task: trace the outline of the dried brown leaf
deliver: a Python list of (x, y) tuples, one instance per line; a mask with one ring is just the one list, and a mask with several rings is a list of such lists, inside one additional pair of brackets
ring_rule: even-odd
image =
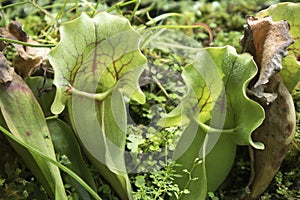
[[(35, 72), (36, 70), (42, 66), (50, 66), (48, 59), (48, 54), (50, 50), (49, 48), (42, 48), (26, 47), (26, 54), (25, 56), (20, 54), (20, 55), (15, 57), (13, 61), (14, 66), (16, 70), (21, 76), (25, 77), (29, 76)], [(30, 39), (26, 42), (32, 44), (39, 44), (39, 43)]]
[(257, 199), (266, 189), (279, 169), (282, 162), (285, 157), (288, 147), (294, 137), (296, 124), (295, 110), (292, 98), (287, 88), (286, 88), (280, 75), (278, 74), (272, 76), (267, 84), (267, 88), (268, 92), (273, 92), (278, 94), (276, 99), (268, 105), (264, 104), (256, 97), (253, 99), (261, 103), (265, 110), (266, 117), (262, 125), (252, 133), (252, 137), (254, 142), (263, 142), (265, 146), (265, 150), (259, 150), (249, 147), (252, 160), (251, 169), (252, 169), (250, 181), (249, 180), (251, 194), (246, 198), (248, 200)]
[[(13, 43), (12, 44), (15, 48), (18, 54), (19, 55), (14, 58), (13, 63), (17, 73), (24, 77), (30, 76), (33, 73), (41, 66), (49, 66), (48, 58), (48, 54), (50, 50), (51, 49), (45, 48), (36, 48)], [(17, 40), (31, 44), (39, 44), (39, 43), (33, 40), (31, 40), (23, 29), (21, 24), (17, 21), (12, 21), (14, 22), (10, 23), (8, 27), (4, 28), (0, 28), (0, 33), (2, 37), (10, 39)]]
[[(26, 33), (23, 30), (21, 24), (17, 21), (13, 21), (7, 26), (9, 27), (1, 28), (0, 29), (0, 33), (1, 37), (14, 40), (18, 40), (23, 42), (27, 42), (28, 37)], [(19, 55), (26, 56), (25, 48), (22, 45), (18, 44), (12, 43)]]
[(8, 65), (10, 64), (8, 64), (6, 59), (2, 53), (1, 51), (0, 53), (0, 84), (4, 84), (8, 82), (12, 81), (14, 72), (14, 69), (13, 68)]
[(258, 150), (250, 147), (251, 169), (251, 176), (249, 181), (250, 189), (250, 194), (244, 200), (258, 199), (268, 186), (275, 175), (278, 171), (287, 151), (288, 147), (294, 136), (296, 123), (295, 110), (292, 98), (279, 73), (282, 68), (281, 62), (283, 57), (287, 54), (286, 48), (294, 41), (289, 33), (289, 27), (288, 22), (283, 20), (278, 22), (274, 22), (271, 17), (260, 19), (249, 17), (245, 29), (244, 37), (242, 41), (243, 50), (252, 54), (259, 69), (259, 73), (249, 86), (249, 90), (250, 98), (258, 102), (265, 109), (265, 119), (261, 126), (253, 132), (252, 137), (255, 142), (263, 142), (265, 146), (265, 150)]
[(253, 83), (253, 88), (251, 88), (253, 94), (260, 98), (264, 98), (266, 102), (270, 103), (276, 99), (276, 94), (268, 93), (265, 92), (265, 86), (269, 81), (270, 77), (279, 72), (282, 68), (281, 62), (283, 57), (287, 55), (287, 51), (286, 48), (294, 42), (294, 41), (289, 32), (289, 25), (287, 21), (283, 20), (278, 22), (274, 22), (271, 17), (267, 17), (262, 19), (258, 19), (252, 16), (247, 18), (247, 23), (244, 30), (244, 37), (241, 42), (243, 47), (243, 52), (248, 52), (253, 55), (255, 61), (259, 69), (259, 74), (257, 78), (255, 83)]
[(9, 33), (13, 35), (16, 39), (20, 41), (27, 42), (28, 38), (28, 35), (27, 34), (23, 29), (22, 25), (17, 21), (14, 21), (9, 24), (8, 29)]

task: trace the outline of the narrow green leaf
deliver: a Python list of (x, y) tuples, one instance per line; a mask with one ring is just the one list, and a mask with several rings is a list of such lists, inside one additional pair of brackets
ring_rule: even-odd
[(285, 84), (290, 91), (295, 88), (295, 87), (300, 80), (300, 66), (299, 62), (300, 54), (300, 21), (299, 17), (300, 9), (300, 3), (295, 3), (286, 2), (282, 3), (275, 4), (264, 10), (260, 11), (257, 15), (258, 18), (263, 18), (267, 16), (272, 16), (274, 21), (287, 20), (290, 25), (290, 33), (295, 41), (288, 49), (288, 55), (283, 59), (282, 64), (283, 68), (280, 73), (283, 79)]
[[(64, 122), (57, 118), (55, 119), (51, 119), (47, 120), (47, 122), (56, 153), (61, 156), (66, 156), (70, 162), (67, 164), (65, 164), (68, 168), (74, 172), (90, 185), (96, 192), (97, 190), (95, 183), (92, 176), (83, 159), (79, 145), (71, 128)], [(64, 175), (64, 180), (75, 188), (77, 194), (79, 195), (80, 199), (88, 200), (92, 199), (88, 192), (74, 179), (68, 175)]]
[[(60, 163), (53, 159), (36, 149), (19, 139), (7, 130), (4, 127), (0, 126), (0, 131), (1, 131), (8, 137), (12, 140), (17, 143), (21, 146), (25, 148), (30, 152), (35, 155), (43, 159), (44, 160), (49, 162), (53, 164), (58, 167), (69, 175), (73, 178), (78, 181), (78, 183), (84, 187), (87, 191), (89, 191), (92, 196), (97, 200), (101, 200), (101, 199), (96, 192), (95, 192), (78, 176), (72, 171)], [(60, 198), (59, 196), (58, 199)]]
[(201, 129), (199, 129), (197, 123), (192, 121), (185, 129), (181, 138), (176, 147), (174, 159), (175, 159), (177, 164), (181, 164), (176, 168), (176, 173), (181, 175), (181, 177), (176, 177), (174, 182), (179, 185), (180, 189), (183, 191), (188, 191), (190, 192), (181, 194), (179, 199), (184, 200), (201, 200), (205, 199), (208, 191), (207, 183), (206, 162), (206, 158), (200, 155), (199, 152), (205, 137), (205, 132)]
[[(6, 123), (10, 131), (18, 138), (29, 145), (48, 155), (55, 160), (55, 153), (47, 125), (42, 110), (30, 89), (22, 79), (15, 73), (11, 82), (0, 86), (0, 108)], [(54, 199), (67, 199), (65, 192), (63, 183), (61, 179), (60, 173), (58, 168), (32, 153), (32, 157), (33, 157), (42, 174), (39, 173), (38, 178), (43, 175), (43, 179), (40, 180), (42, 185), (44, 185), (46, 189), (49, 189), (48, 194)], [(18, 151), (27, 151), (27, 150), (19, 147)], [(22, 155), (26, 155), (21, 152), (19, 153)], [(24, 157), (22, 158), (25, 160), (28, 158)], [(32, 171), (33, 175), (36, 171)]]
[(36, 76), (32, 77), (28, 77), (24, 80), (26, 83), (28, 85), (38, 101), (46, 117), (47, 116), (51, 116), (52, 114), (50, 110), (51, 105), (53, 102), (55, 94), (55, 88), (51, 85), (53, 84), (53, 80), (52, 79), (40, 76)]

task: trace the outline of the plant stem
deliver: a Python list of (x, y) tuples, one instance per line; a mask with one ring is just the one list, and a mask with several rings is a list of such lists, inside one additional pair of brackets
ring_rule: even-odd
[(98, 0), (95, 6), (94, 7), (94, 11), (91, 15), (91, 17), (94, 17), (97, 12), (97, 9), (100, 4), (100, 1)]
[(218, 132), (228, 134), (232, 134), (236, 133), (237, 129), (236, 131), (236, 128), (230, 129), (222, 129), (214, 128), (210, 126), (203, 123), (194, 116), (194, 119), (201, 128), (206, 132)]
[[(82, 0), (85, 6), (86, 5), (88, 7), (94, 12), (97, 11), (95, 9), (91, 4), (91, 2), (89, 2), (86, 0)], [(77, 4), (78, 6), (78, 1)], [(78, 9), (77, 8), (77, 10), (78, 10)]]
[(197, 157), (194, 161), (194, 163), (191, 169), (191, 171), (186, 171), (187, 174), (188, 172), (189, 178), (189, 179), (183, 189), (180, 193), (177, 199), (181, 199), (180, 198), (182, 195), (184, 190), (188, 188), (191, 182), (192, 181), (196, 179), (192, 177), (192, 173), (197, 165), (200, 165), (202, 162), (203, 161), (198, 158)]
[(52, 116), (46, 117), (46, 121), (49, 120), (54, 119), (58, 119), (58, 115), (54, 115)]
[(19, 44), (25, 46), (33, 47), (42, 48), (49, 48), (54, 47), (57, 45), (51, 44), (32, 44), (24, 42), (23, 42), (16, 40), (6, 38), (0, 37), (0, 41), (4, 41), (10, 43)]
[(160, 21), (168, 17), (175, 16), (183, 17), (182, 16), (184, 15), (177, 13), (164, 13), (166, 14), (162, 14), (154, 18), (150, 18), (150, 16), (147, 17), (151, 20), (145, 23), (147, 24), (145, 25), (149, 26), (153, 25), (159, 21)]
[(137, 0), (136, 4), (134, 8), (130, 17), (129, 21), (132, 22), (133, 19), (140, 4), (140, 0)]
[(168, 99), (171, 99), (170, 95), (168, 93), (161, 83), (160, 82), (155, 76), (152, 76), (152, 78), (153, 78), (155, 82), (165, 95)]
[(149, 28), (148, 30), (157, 29), (161, 29), (165, 28), (172, 29), (181, 29), (198, 28), (204, 28), (208, 31), (210, 39), (210, 44), (213, 40), (213, 37), (212, 32), (209, 26), (203, 23), (198, 23), (200, 24), (192, 25), (160, 25)]
[(132, 4), (133, 3), (135, 3), (140, 0), (130, 0), (132, 1), (128, 1), (126, 2), (122, 1), (114, 5), (106, 10), (106, 12), (109, 12), (107, 13), (111, 12), (119, 7), (120, 7)]
[(39, 4), (34, 1), (36, 0), (28, 0), (29, 4), (30, 3), (36, 8), (42, 12), (50, 18), (54, 20), (54, 18), (48, 11), (44, 9), (39, 5), (37, 5)]
[(70, 88), (68, 91), (69, 94), (82, 96), (88, 98), (100, 101), (102, 101), (108, 96), (111, 94), (114, 88), (114, 87), (111, 88), (102, 93), (90, 93), (78, 90), (71, 86), (69, 86)]
[(60, 8), (55, 18), (56, 20), (57, 23), (62, 16), (63, 16), (64, 10), (69, 0), (66, 0), (62, 7)]
[(1, 131), (7, 136), (19, 144), (24, 147), (31, 152), (39, 156), (49, 162), (55, 165), (63, 171), (65, 172), (81, 184), (94, 198), (98, 200), (102, 200), (102, 198), (98, 196), (98, 194), (82, 179), (75, 173), (71, 170), (65, 166), (49, 157), (38, 150), (32, 147), (21, 140), (15, 136), (7, 130), (4, 127), (0, 126), (0, 131)]
[(28, 2), (17, 2), (19, 3), (9, 4), (5, 6), (1, 7), (0, 6), (0, 11), (6, 9), (13, 8), (13, 7), (25, 4), (30, 3)]

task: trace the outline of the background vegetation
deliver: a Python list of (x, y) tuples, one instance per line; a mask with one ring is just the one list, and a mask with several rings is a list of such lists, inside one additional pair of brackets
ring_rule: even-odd
[[(132, 17), (132, 13), (135, 4), (130, 4), (120, 7), (116, 6), (120, 1), (103, 1), (93, 2), (85, 1), (47, 0), (34, 1), (30, 0), (21, 2), (2, 0), (0, 4), (0, 27), (6, 26), (13, 20), (17, 20), (22, 23), (26, 32), (35, 40), (41, 43), (56, 44), (59, 40), (58, 26), (62, 23), (75, 18), (83, 11), (90, 12), (97, 12), (91, 8), (92, 3), (97, 3), (97, 10), (116, 8), (113, 12), (121, 14), (129, 18), (134, 26), (139, 26), (147, 21), (148, 16), (142, 9), (148, 9), (150, 17), (154, 18), (164, 13), (175, 12), (183, 14), (184, 18), (171, 17), (163, 21), (164, 24), (177, 24), (188, 25), (200, 23), (204, 23), (211, 28), (214, 39), (211, 45), (209, 38), (209, 33), (203, 29), (192, 30), (187, 28), (181, 31), (198, 41), (204, 46), (216, 46), (233, 45), (239, 53), (241, 49), (239, 42), (243, 32), (243, 26), (246, 22), (245, 15), (253, 15), (262, 9), (280, 1), (229, 1), (225, 0), (219, 1), (190, 0), (182, 1), (159, 0), (155, 2), (148, 0), (142, 0), (138, 13)], [(156, 132), (156, 127), (151, 124), (151, 120), (162, 117), (155, 110), (163, 109), (170, 112), (178, 103), (178, 97), (184, 93), (184, 85), (180, 78), (169, 75), (168, 70), (173, 70), (181, 72), (186, 63), (184, 59), (175, 56), (169, 51), (156, 51), (154, 52), (143, 52), (147, 57), (152, 69), (147, 70), (141, 78), (142, 88), (146, 95), (147, 101), (143, 106), (131, 101), (129, 108), (131, 117), (138, 126), (130, 126), (127, 148), (132, 152), (159, 152), (165, 145), (172, 149), (178, 130), (169, 129)], [(47, 199), (46, 194), (24, 163), (11, 147), (4, 136), (0, 133), (0, 150), (1, 154), (0, 163), (0, 199)], [(290, 148), (288, 155), (284, 161), (279, 172), (261, 198), (266, 199), (300, 199), (300, 125), (299, 121), (300, 113), (300, 91), (294, 91), (293, 96), (297, 113), (298, 125), (296, 136)], [(171, 163), (163, 169), (151, 173), (130, 177), (135, 190), (135, 197), (143, 199), (155, 199), (164, 198), (169, 193), (183, 193), (172, 182), (175, 175), (172, 167), (176, 163)], [(250, 172), (249, 158), (247, 147), (239, 147), (234, 167), (228, 178), (220, 188), (214, 193), (209, 193), (209, 199), (238, 199), (242, 193), (247, 192), (245, 188), (247, 184)], [(91, 165), (89, 165), (98, 186), (98, 191), (104, 199), (118, 199), (114, 192)], [(79, 199), (72, 187), (66, 183), (69, 199)], [(7, 57), (12, 59), (15, 53), (13, 49), (7, 52)], [(133, 134), (141, 131), (148, 140)], [(164, 73), (155, 73), (155, 68), (164, 68)], [(43, 75), (44, 69), (39, 69), (34, 75)], [(47, 68), (47, 76), (52, 77), (53, 73)], [(149, 82), (147, 78), (152, 77), (154, 73), (156, 79)]]

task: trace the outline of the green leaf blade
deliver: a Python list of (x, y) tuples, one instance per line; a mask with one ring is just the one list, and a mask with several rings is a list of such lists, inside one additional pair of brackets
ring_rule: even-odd
[[(61, 156), (66, 156), (70, 162), (66, 166), (74, 172), (90, 185), (96, 192), (96, 186), (94, 181), (92, 175), (87, 167), (81, 152), (79, 145), (71, 128), (64, 122), (57, 118), (53, 119), (46, 120), (51, 134), (51, 138), (53, 142), (56, 153)], [(75, 188), (76, 192), (82, 199), (91, 200), (91, 197), (85, 189), (74, 179), (68, 175), (64, 175), (64, 180)]]
[[(11, 83), (9, 83), (0, 87), (0, 108), (6, 123), (12, 134), (33, 148), (37, 149), (50, 157), (54, 160), (56, 159), (51, 137), (41, 108), (30, 89), (23, 80), (19, 76), (15, 74)], [(67, 199), (60, 173), (57, 167), (31, 152), (28, 152), (33, 156), (23, 158), (30, 168), (31, 166), (33, 175), (37, 169), (37, 177), (45, 188), (48, 189), (48, 193), (52, 198), (63, 199), (61, 200)], [(20, 151), (20, 155), (24, 155), (28, 154), (26, 149), (17, 147), (16, 150)], [(32, 164), (27, 162), (32, 159)], [(14, 147), (19, 145), (13, 144)]]

